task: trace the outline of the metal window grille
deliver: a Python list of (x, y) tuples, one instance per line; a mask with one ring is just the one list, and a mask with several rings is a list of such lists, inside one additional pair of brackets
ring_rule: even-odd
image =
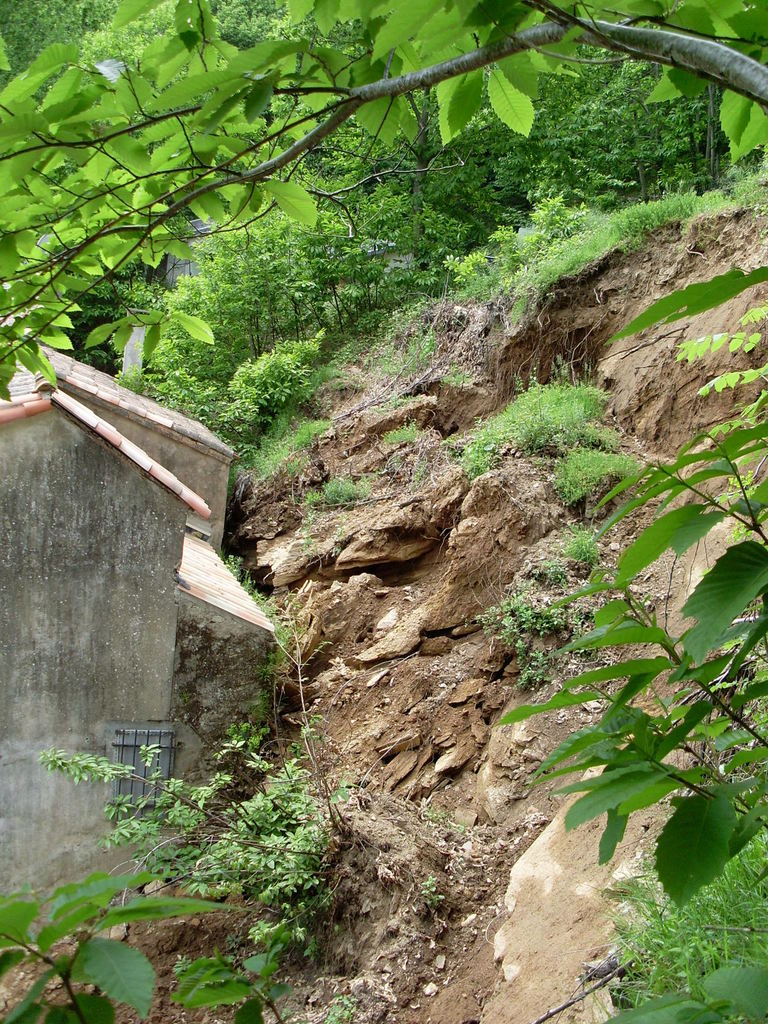
[[(131, 766), (137, 778), (124, 778), (114, 780), (113, 796), (129, 796), (133, 802), (144, 797), (149, 797), (148, 807), (154, 806), (153, 794), (155, 789), (151, 783), (144, 781), (159, 771), (162, 778), (167, 779), (172, 775), (175, 757), (176, 741), (173, 729), (168, 727), (121, 727), (115, 728), (113, 743), (113, 760), (117, 763)], [(142, 749), (145, 745), (159, 747), (150, 764), (146, 765), (142, 757)]]

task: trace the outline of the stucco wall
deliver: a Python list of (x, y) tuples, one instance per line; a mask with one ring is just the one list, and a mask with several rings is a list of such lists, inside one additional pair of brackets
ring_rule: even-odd
[(175, 435), (165, 434), (160, 426), (148, 427), (125, 415), (115, 406), (93, 399), (79, 391), (72, 390), (72, 395), (99, 415), (178, 477), (181, 481), (205, 499), (211, 509), (211, 543), (216, 549), (220, 548), (224, 525), (230, 462), (224, 456), (191, 440), (187, 441)]
[(228, 726), (246, 716), (250, 707), (256, 702), (263, 687), (263, 670), (266, 658), (274, 646), (273, 634), (189, 595), (180, 593), (173, 691), (172, 717), (188, 724), (207, 746), (222, 739)]
[(45, 773), (37, 762), (38, 751), (50, 747), (108, 753), (109, 722), (169, 719), (177, 604), (175, 570), (180, 561), (186, 509), (176, 498), (143, 475), (137, 468), (55, 410), (35, 417), (6, 424), (0, 431), (0, 801), (0, 891), (27, 881), (40, 888), (91, 869), (97, 856), (94, 840), (105, 832), (104, 790)]

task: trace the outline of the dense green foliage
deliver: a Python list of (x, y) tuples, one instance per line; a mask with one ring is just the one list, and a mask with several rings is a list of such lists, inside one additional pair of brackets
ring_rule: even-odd
[[(553, 4), (543, 13), (525, 0), (517, 0), (495, 15), (429, 0), (419, 8), (396, 1), (383, 19), (379, 7), (292, 0), (289, 11), (245, 1), (122, 0), (108, 26), (111, 3), (69, 4), (62, 35), (2, 90), (0, 132), (5, 164), (1, 269), (5, 282), (2, 331), (3, 390), (17, 358), (33, 370), (50, 374), (37, 342), (68, 348), (78, 306), (104, 278), (111, 279), (139, 263), (155, 269), (166, 255), (190, 260), (188, 216), (230, 228), (254, 224), (274, 208), (302, 224), (335, 237), (333, 257), (321, 240), (319, 264), (302, 279), (330, 294), (341, 327), (345, 318), (338, 287), (353, 285), (356, 306), (374, 306), (387, 276), (377, 256), (395, 252), (420, 291), (438, 289), (444, 260), (482, 242), (494, 228), (519, 224), (530, 202), (553, 191), (573, 200), (611, 193), (617, 202), (636, 185), (642, 198), (670, 187), (704, 187), (717, 183), (723, 140), (717, 129), (717, 111), (733, 157), (740, 157), (768, 138), (768, 120), (754, 101), (768, 100), (757, 42), (763, 35), (762, 10), (736, 0), (713, 20), (706, 0), (687, 0), (673, 17), (663, 10), (626, 13), (595, 1), (583, 19)], [(169, 324), (181, 324), (193, 337), (207, 334), (201, 324), (155, 306), (141, 310), (134, 305), (115, 308), (112, 320), (92, 330), (87, 343), (124, 345), (135, 323), (144, 323), (148, 352), (155, 348)], [(276, 323), (247, 326), (252, 346), (310, 314), (314, 304), (296, 280), (286, 291), (255, 267), (266, 304), (271, 294)], [(9, 19), (7, 30), (14, 68), (27, 62), (46, 40), (42, 30), (23, 40), (20, 20)], [(593, 63), (605, 45), (629, 57), (673, 64), (664, 73), (645, 62), (612, 67)], [(564, 161), (555, 142), (570, 111), (578, 118), (578, 137)], [(586, 141), (594, 122), (608, 152), (601, 162)], [(531, 136), (539, 104), (541, 137)], [(675, 98), (673, 117), (660, 109)], [(287, 299), (293, 314), (276, 315)], [(667, 16), (674, 31), (658, 31)]]
[(765, 963), (768, 956), (768, 882), (764, 876), (766, 838), (760, 834), (726, 866), (721, 876), (681, 907), (666, 898), (652, 875), (620, 885), (616, 894), (622, 900), (622, 912), (616, 918), (622, 961), (632, 964), (613, 996), (623, 1007), (636, 1006), (650, 995), (658, 997), (687, 990), (697, 999), (705, 998), (704, 979), (715, 970), (727, 966)]
[[(163, 779), (155, 764), (156, 750), (148, 746), (143, 753), (151, 784), (142, 798), (114, 797), (107, 806), (107, 816), (113, 825), (104, 845), (129, 847), (138, 864), (164, 878), (184, 878), (187, 892), (208, 897), (238, 896), (271, 908), (274, 923), (260, 922), (250, 931), (253, 942), (262, 943), (278, 934), (304, 944), (308, 941), (308, 926), (327, 899), (323, 868), (328, 832), (316, 800), (311, 791), (308, 772), (295, 761), (288, 760), (276, 771), (258, 752), (269, 732), (268, 724), (245, 724), (232, 729), (232, 737), (211, 755), (218, 768), (203, 785), (191, 785), (178, 778)], [(119, 778), (139, 778), (130, 766), (116, 764), (101, 756), (50, 750), (42, 753), (41, 761), (49, 771), (61, 771), (75, 782), (110, 781)]]
[[(108, 1024), (115, 1019), (114, 1003), (131, 1007), (143, 1020), (149, 1013), (155, 989), (155, 970), (141, 951), (110, 936), (110, 929), (146, 920), (168, 919), (218, 910), (217, 904), (196, 899), (162, 896), (147, 898), (135, 894), (135, 889), (160, 880), (147, 871), (132, 875), (93, 874), (81, 882), (61, 886), (43, 901), (29, 891), (0, 897), (0, 977), (15, 967), (24, 967), (31, 981), (24, 997), (4, 1017), (5, 1023), (38, 1021), (44, 1012), (47, 1024)], [(240, 970), (219, 954), (190, 962), (178, 974), (173, 1000), (188, 1009), (241, 1004), (236, 1021), (262, 1023), (262, 1007), (273, 1007), (284, 990), (271, 981), (285, 940), (279, 938), (269, 943), (264, 953), (245, 959)], [(68, 940), (62, 949), (59, 940)], [(110, 904), (122, 896), (121, 903)]]

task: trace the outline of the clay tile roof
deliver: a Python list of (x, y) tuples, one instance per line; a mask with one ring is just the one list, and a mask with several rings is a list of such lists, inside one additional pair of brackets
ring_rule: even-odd
[(211, 514), (211, 510), (203, 499), (152, 458), (142, 449), (125, 437), (113, 426), (99, 417), (89, 409), (70, 395), (58, 389), (50, 393), (49, 405), (53, 403), (75, 418), (81, 424), (92, 430), (128, 458), (154, 480), (170, 490), (203, 518), (208, 519)]
[(188, 533), (184, 539), (182, 560), (179, 570), (179, 590), (274, 634), (274, 627), (208, 543)]
[(43, 346), (43, 351), (53, 366), (57, 376), (59, 388), (66, 392), (85, 395), (88, 401), (102, 402), (119, 408), (127, 415), (139, 420), (148, 420), (174, 434), (181, 440), (193, 441), (231, 460), (235, 452), (201, 423), (176, 411), (167, 409), (145, 396), (137, 394), (117, 383), (114, 378), (63, 353)]

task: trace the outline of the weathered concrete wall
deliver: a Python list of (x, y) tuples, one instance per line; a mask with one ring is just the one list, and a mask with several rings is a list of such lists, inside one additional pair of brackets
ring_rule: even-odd
[(245, 715), (257, 699), (264, 685), (262, 673), (266, 659), (274, 646), (273, 634), (193, 597), (180, 592), (173, 690), (172, 717), (188, 724), (206, 745), (218, 742), (224, 735), (228, 726)]
[(6, 424), (0, 432), (0, 819), (0, 891), (28, 881), (41, 888), (93, 868), (97, 852), (94, 840), (105, 832), (104, 788), (87, 785), (73, 786), (67, 779), (45, 773), (36, 760), (41, 750), (50, 747), (106, 753), (111, 722), (169, 719), (177, 606), (176, 568), (180, 561), (186, 512), (184, 506), (128, 461), (54, 410), (36, 417)]
[(211, 509), (211, 545), (217, 549), (221, 546), (226, 509), (229, 469), (230, 464), (224, 456), (191, 439), (186, 439), (163, 432), (163, 428), (154, 424), (145, 425), (126, 415), (119, 408), (77, 391), (71, 393), (83, 404), (90, 408), (173, 473), (186, 485), (203, 497)]

